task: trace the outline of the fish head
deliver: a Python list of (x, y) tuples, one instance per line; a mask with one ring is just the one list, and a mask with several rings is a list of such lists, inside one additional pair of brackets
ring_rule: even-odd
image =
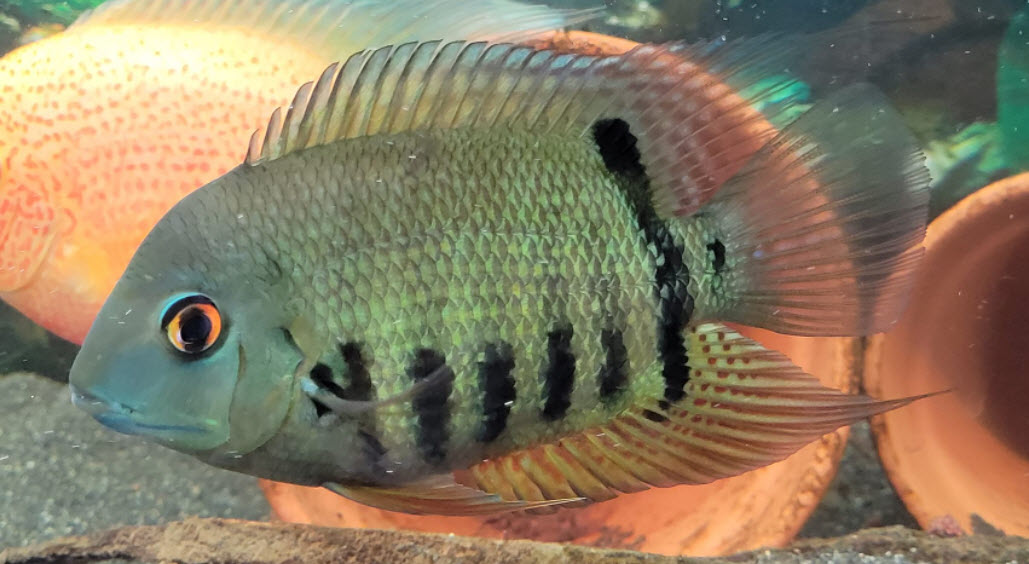
[(140, 435), (162, 445), (206, 459), (223, 459), (251, 452), (272, 437), (284, 422), (294, 393), (294, 372), (301, 358), (276, 320), (275, 300), (268, 295), (270, 284), (239, 256), (218, 254), (211, 236), (165, 217), (147, 237), (98, 314), (72, 366), (69, 380), (73, 402), (106, 426), (122, 433)]

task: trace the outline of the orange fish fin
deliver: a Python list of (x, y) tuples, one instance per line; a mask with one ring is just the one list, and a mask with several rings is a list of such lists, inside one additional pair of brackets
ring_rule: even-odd
[(0, 263), (0, 292), (10, 292), (15, 291), (29, 284), (48, 255), (48, 251), (58, 232), (57, 211), (45, 196), (21, 186), (14, 186), (5, 190), (0, 198)]
[(694, 318), (725, 320), (791, 334), (819, 336), (855, 336), (884, 331), (897, 319), (906, 303), (922, 253), (921, 243), (928, 218), (929, 176), (919, 144), (883, 94), (870, 85), (858, 84), (829, 95), (788, 126), (753, 157), (744, 170), (726, 183), (701, 213), (711, 228), (709, 246), (721, 242), (720, 257), (714, 257), (707, 276), (712, 292), (699, 291)]
[(787, 358), (719, 324), (703, 324), (687, 330), (687, 347), (691, 368), (685, 396), (674, 403), (656, 398), (635, 404), (608, 423), (560, 439), (480, 462), (469, 470), (478, 487), (508, 500), (539, 501), (580, 497), (594, 502), (614, 498), (618, 493), (683, 484), (700, 484), (736, 475), (779, 461), (822, 435), (873, 414), (900, 407), (923, 396), (882, 401), (859, 395), (849, 395), (825, 386), (792, 364)]
[(513, 0), (434, 0), (394, 0), (373, 2), (346, 0), (151, 0), (112, 0), (81, 16), (70, 29), (108, 25), (158, 24), (243, 30), (279, 41), (307, 47), (312, 53), (322, 54), (326, 63), (344, 58), (362, 49), (416, 40), (451, 39), (482, 39), (517, 41), (598, 17), (602, 10), (560, 10)]
[(537, 501), (504, 500), (499, 496), (474, 488), (458, 484), (451, 475), (441, 475), (417, 482), (393, 487), (361, 486), (329, 483), (324, 486), (338, 494), (363, 504), (391, 511), (414, 514), (428, 514), (458, 516), (483, 516), (553, 506), (578, 501), (578, 499)]
[[(642, 45), (622, 55), (605, 57), (565, 53), (507, 44), (446, 42), (411, 43), (365, 51), (327, 69), (319, 79), (302, 87), (289, 107), (275, 111), (263, 136), (255, 134), (246, 157), (248, 165), (274, 159), (290, 152), (345, 139), (418, 130), (462, 128), (509, 128), (581, 138), (598, 149), (609, 169), (628, 159), (644, 167), (653, 187), (655, 207), (665, 216), (688, 215), (710, 198), (716, 188), (738, 171), (776, 131), (771, 122), (782, 123), (791, 112), (788, 92), (798, 83), (784, 72), (795, 49), (791, 40), (764, 37), (729, 43)], [(754, 107), (774, 97), (774, 116), (766, 115)]]

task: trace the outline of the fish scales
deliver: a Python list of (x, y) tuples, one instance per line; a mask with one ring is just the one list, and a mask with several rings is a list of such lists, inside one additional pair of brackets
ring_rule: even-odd
[[(338, 143), (249, 168), (241, 167), (198, 195), (188, 224), (198, 226), (197, 246), (218, 240), (219, 246), (195, 251), (216, 257), (226, 249), (265, 256), (286, 274), (278, 281), (294, 315), (309, 316), (330, 344), (322, 359), (338, 357), (337, 342), (358, 342), (367, 355), (370, 376), (379, 399), (401, 393), (411, 385), (407, 371), (416, 348), (441, 352), (456, 378), (450, 401), (449, 451), (455, 464), (596, 425), (632, 401), (633, 394), (647, 394), (662, 387), (655, 337), (659, 304), (655, 292), (656, 254), (637, 223), (626, 190), (642, 190), (608, 171), (591, 139), (545, 138), (531, 132), (467, 131), (432, 134), (406, 134)], [(488, 344), (508, 342), (514, 355), (517, 400), (512, 404), (504, 433), (486, 445), (477, 440), (483, 425), (483, 390), (477, 375)], [(568, 414), (550, 422), (542, 416), (546, 400), (542, 376), (548, 362), (547, 335), (560, 322), (571, 326), (575, 374)], [(411, 406), (396, 406), (381, 413), (375, 427), (389, 457), (407, 468), (417, 459), (417, 417)], [(630, 370), (624, 399), (601, 402), (597, 379), (607, 360), (604, 331), (620, 331)], [(530, 171), (518, 163), (541, 162), (541, 171)], [(218, 217), (238, 217), (237, 224), (221, 224)], [(265, 237), (274, 224), (274, 238)]]

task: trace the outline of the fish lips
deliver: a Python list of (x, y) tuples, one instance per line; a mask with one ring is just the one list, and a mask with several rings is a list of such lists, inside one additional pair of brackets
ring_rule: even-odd
[(74, 385), (70, 385), (72, 404), (90, 415), (101, 424), (120, 433), (131, 435), (140, 435), (154, 438), (158, 440), (173, 441), (171, 437), (161, 435), (172, 434), (179, 436), (186, 434), (205, 434), (209, 430), (199, 426), (143, 423), (137, 420), (134, 416), (135, 410), (118, 402), (109, 401), (77, 389)]

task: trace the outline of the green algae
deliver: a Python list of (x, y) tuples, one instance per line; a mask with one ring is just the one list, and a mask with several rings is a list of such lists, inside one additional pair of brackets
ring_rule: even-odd
[(83, 11), (94, 8), (104, 0), (69, 0), (58, 2), (35, 0), (22, 0), (16, 1), (6, 0), (0, 0), (0, 14), (4, 14), (17, 20), (25, 28), (37, 25), (55, 23), (65, 25), (72, 23)]
[(1029, 170), (1029, 10), (1024, 10), (1012, 19), (1000, 47), (998, 55), (997, 80), (998, 121), (1005, 152), (1011, 167), (1018, 170)]

